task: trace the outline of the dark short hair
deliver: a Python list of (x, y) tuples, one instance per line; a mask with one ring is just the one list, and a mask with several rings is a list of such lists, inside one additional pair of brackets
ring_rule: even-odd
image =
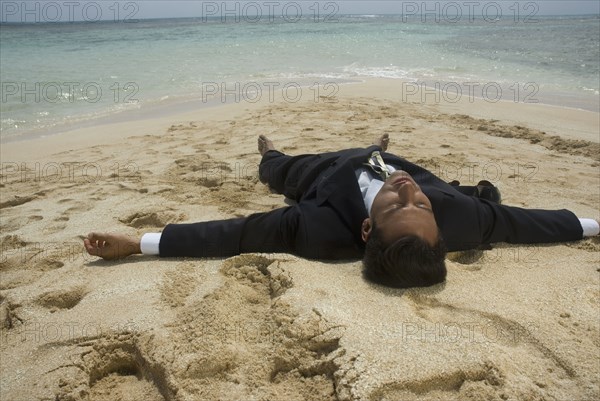
[(390, 245), (386, 245), (382, 239), (380, 233), (374, 225), (367, 243), (363, 260), (364, 274), (367, 279), (375, 283), (398, 288), (425, 287), (440, 283), (445, 280), (447, 271), (445, 264), (446, 248), (438, 229), (437, 243), (433, 246), (418, 236), (406, 236), (399, 239)]

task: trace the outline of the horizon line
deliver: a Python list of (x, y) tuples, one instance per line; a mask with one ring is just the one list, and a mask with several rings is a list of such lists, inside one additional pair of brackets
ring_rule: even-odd
[[(104, 19), (92, 21), (87, 20), (59, 21), (0, 21), (0, 25), (45, 25), (85, 23), (91, 24), (102, 23), (135, 23), (141, 21), (174, 20), (202, 20), (215, 21), (224, 20), (223, 16), (183, 16), (179, 17), (153, 17), (135, 18), (128, 20), (124, 20)], [(338, 14), (336, 17), (358, 17), (362, 16), (367, 17), (400, 17), (413, 20), (422, 18), (424, 16), (431, 16), (431, 14), (414, 14), (408, 15), (393, 13), (375, 13), (371, 14), (361, 13)], [(236, 21), (236, 17), (225, 18), (225, 19), (233, 20), (229, 22), (246, 22), (250, 24), (254, 24), (264, 22), (271, 22), (274, 20), (285, 20), (284, 16), (271, 14), (263, 16), (265, 20), (247, 21), (241, 16), (236, 16), (240, 20)], [(536, 15), (531, 19), (540, 18), (575, 17), (600, 17), (600, 13), (587, 13), (583, 14), (558, 14)], [(446, 22), (450, 24), (464, 21), (459, 20), (455, 21), (441, 19), (440, 21), (436, 21), (432, 17), (433, 21), (425, 21), (425, 23), (430, 22)], [(484, 16), (474, 16), (469, 18), (465, 18), (465, 21), (486, 20)], [(511, 16), (497, 18), (494, 22), (498, 22), (503, 20), (513, 20)], [(306, 20), (315, 19), (312, 16), (304, 16), (299, 19)], [(526, 21), (513, 21), (516, 23), (523, 23)], [(455, 17), (458, 15), (446, 16), (449, 17)], [(323, 20), (322, 23), (328, 22)], [(336, 21), (328, 21), (330, 23)]]

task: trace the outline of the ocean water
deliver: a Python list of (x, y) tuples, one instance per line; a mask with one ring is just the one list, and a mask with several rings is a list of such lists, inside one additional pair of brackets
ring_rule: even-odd
[[(437, 22), (399, 16), (337, 16), (333, 22), (304, 18), (294, 22), (277, 18), (256, 23), (201, 19), (140, 20), (136, 22), (95, 22), (0, 25), (1, 140), (12, 140), (30, 135), (54, 132), (107, 119), (116, 119), (165, 106), (219, 102), (251, 101), (279, 90), (293, 100), (298, 96), (298, 88), (304, 88), (303, 95), (327, 95), (335, 92), (335, 85), (371, 77), (407, 79), (414, 86), (438, 87), (451, 101), (457, 95), (483, 97), (492, 101), (536, 102), (597, 111), (600, 106), (600, 20), (598, 16), (572, 17), (537, 17), (535, 22), (504, 20), (493, 23), (483, 19), (453, 23), (446, 21)], [(317, 91), (315, 84), (330, 85)]]

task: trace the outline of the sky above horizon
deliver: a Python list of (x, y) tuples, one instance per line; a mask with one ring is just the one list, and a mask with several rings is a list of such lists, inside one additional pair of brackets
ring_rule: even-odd
[(142, 0), (135, 1), (97, 0), (67, 0), (63, 1), (43, 0), (36, 1), (32, 0), (18, 1), (0, 0), (0, 22), (62, 22), (107, 20), (124, 21), (139, 19), (192, 17), (199, 18), (220, 18), (229, 21), (243, 21), (256, 22), (267, 19), (271, 16), (288, 18), (293, 20), (299, 17), (317, 17), (321, 19), (333, 19), (336, 15), (351, 14), (395, 14), (407, 16), (426, 16), (428, 21), (446, 21), (450, 22), (467, 21), (474, 18), (509, 19), (516, 21), (547, 15), (569, 15), (600, 14), (600, 0), (584, 0), (562, 1), (555, 0), (521, 1), (514, 0), (502, 1), (433, 1), (429, 0), (411, 1), (392, 0), (356, 1), (347, 0), (339, 1), (286, 1), (265, 0), (260, 1)]

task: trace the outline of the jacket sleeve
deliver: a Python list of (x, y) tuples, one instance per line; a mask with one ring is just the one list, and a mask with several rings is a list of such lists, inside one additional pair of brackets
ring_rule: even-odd
[(483, 243), (490, 243), (501, 242), (526, 244), (531, 243), (541, 243), (562, 242), (580, 240), (583, 235), (583, 230), (577, 217), (571, 212), (565, 209), (559, 210), (526, 209), (501, 205), (482, 201), (488, 206), (483, 209), (483, 220), (487, 222), (483, 234)]
[(242, 218), (212, 221), (189, 224), (171, 224), (166, 226), (162, 233), (159, 246), (160, 257), (227, 257), (251, 252), (276, 253), (295, 253), (295, 247), (300, 217), (300, 212), (296, 207), (292, 206), (275, 210), (265, 213), (258, 213)]

